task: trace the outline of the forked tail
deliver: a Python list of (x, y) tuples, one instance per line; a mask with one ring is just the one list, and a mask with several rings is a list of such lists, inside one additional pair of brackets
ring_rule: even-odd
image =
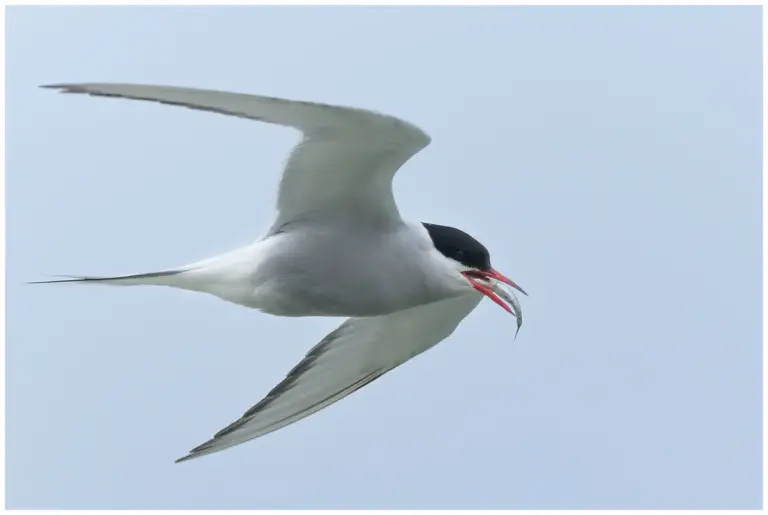
[(161, 271), (128, 275), (112, 276), (54, 276), (47, 280), (34, 281), (29, 284), (96, 284), (126, 286), (150, 285), (163, 286), (211, 294), (226, 300), (252, 307), (254, 291), (256, 287), (253, 283), (252, 276), (259, 259), (252, 246), (219, 256)]
[(170, 270), (166, 271), (130, 275), (107, 277), (81, 276), (57, 276), (66, 278), (30, 282), (29, 284), (73, 283), (84, 283), (88, 282), (130, 286), (131, 285), (176, 285), (172, 278), (189, 270)]

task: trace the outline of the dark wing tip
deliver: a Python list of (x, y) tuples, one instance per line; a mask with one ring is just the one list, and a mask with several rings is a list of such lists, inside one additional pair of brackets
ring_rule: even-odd
[(176, 460), (175, 459), (175, 463), (180, 463), (196, 458), (194, 457), (198, 457), (194, 454), (190, 453), (190, 454)]
[(75, 87), (70, 85), (64, 84), (47, 84), (45, 85), (41, 85), (38, 87), (45, 89), (67, 89)]
[(175, 463), (179, 463), (187, 461), (205, 455), (205, 453), (201, 451), (200, 447), (196, 447), (198, 448), (193, 449), (186, 455), (176, 460), (175, 459)]
[(198, 446), (189, 451), (189, 453), (185, 456), (176, 460), (175, 463), (179, 463), (203, 456), (210, 453), (209, 452), (205, 452), (210, 450), (216, 442), (215, 436), (214, 438), (209, 440)]
[(51, 84), (47, 85), (42, 85), (38, 87), (45, 89), (53, 89), (58, 91), (63, 94), (90, 93), (91, 93), (87, 88), (81, 85), (71, 84)]

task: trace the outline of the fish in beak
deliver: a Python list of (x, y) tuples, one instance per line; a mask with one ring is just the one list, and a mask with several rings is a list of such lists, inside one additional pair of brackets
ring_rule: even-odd
[(520, 304), (517, 298), (512, 291), (504, 287), (504, 285), (510, 286), (527, 296), (526, 292), (514, 282), (499, 272), (493, 269), (487, 270), (473, 270), (462, 272), (462, 275), (469, 281), (473, 288), (489, 298), (511, 314), (515, 315), (517, 324), (516, 337), (522, 324), (522, 312)]

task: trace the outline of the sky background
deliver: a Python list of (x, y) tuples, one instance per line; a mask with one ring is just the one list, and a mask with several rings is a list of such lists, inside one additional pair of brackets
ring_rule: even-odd
[[(759, 8), (188, 8), (14, 7), (7, 10), (7, 504), (15, 508), (759, 508), (761, 500), (761, 13)], [(24, 285), (47, 274), (116, 274), (153, 271), (203, 258), (251, 242), (270, 224), (281, 163), (298, 136), (289, 129), (147, 103), (58, 95), (37, 85), (70, 81), (115, 81), (213, 88), (364, 107), (398, 115), (423, 127), (434, 141), (395, 177), (396, 196), (406, 217), (461, 227), (489, 247), (495, 266), (531, 293), (523, 302), (526, 323), (514, 341), (514, 320), (488, 300), (467, 318), (451, 338), (354, 395), (290, 427), (216, 455), (178, 465), (173, 462), (252, 406), (340, 320), (274, 318), (200, 294), (163, 289)]]

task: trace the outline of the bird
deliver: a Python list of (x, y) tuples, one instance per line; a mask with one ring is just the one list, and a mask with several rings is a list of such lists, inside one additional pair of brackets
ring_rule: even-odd
[(392, 182), (397, 171), (432, 140), (418, 127), (402, 119), (370, 110), (265, 96), (185, 87), (114, 83), (75, 83), (40, 86), (64, 93), (153, 102), (247, 119), (296, 129), (301, 139), (292, 149), (282, 171), (277, 192), (276, 216), (264, 234), (251, 244), (211, 258), (155, 272), (113, 276), (64, 276), (34, 283), (72, 283), (126, 286), (155, 285), (208, 294), (267, 314), (286, 317), (346, 317), (342, 324), (314, 346), (267, 395), (232, 423), (176, 461), (182, 462), (227, 449), (290, 425), (342, 399), (447, 338), (485, 296), (516, 317), (518, 332), (522, 323), (522, 308), (512, 289), (528, 294), (519, 286), (492, 266), (488, 249), (469, 234), (455, 227), (402, 219), (394, 198)]

